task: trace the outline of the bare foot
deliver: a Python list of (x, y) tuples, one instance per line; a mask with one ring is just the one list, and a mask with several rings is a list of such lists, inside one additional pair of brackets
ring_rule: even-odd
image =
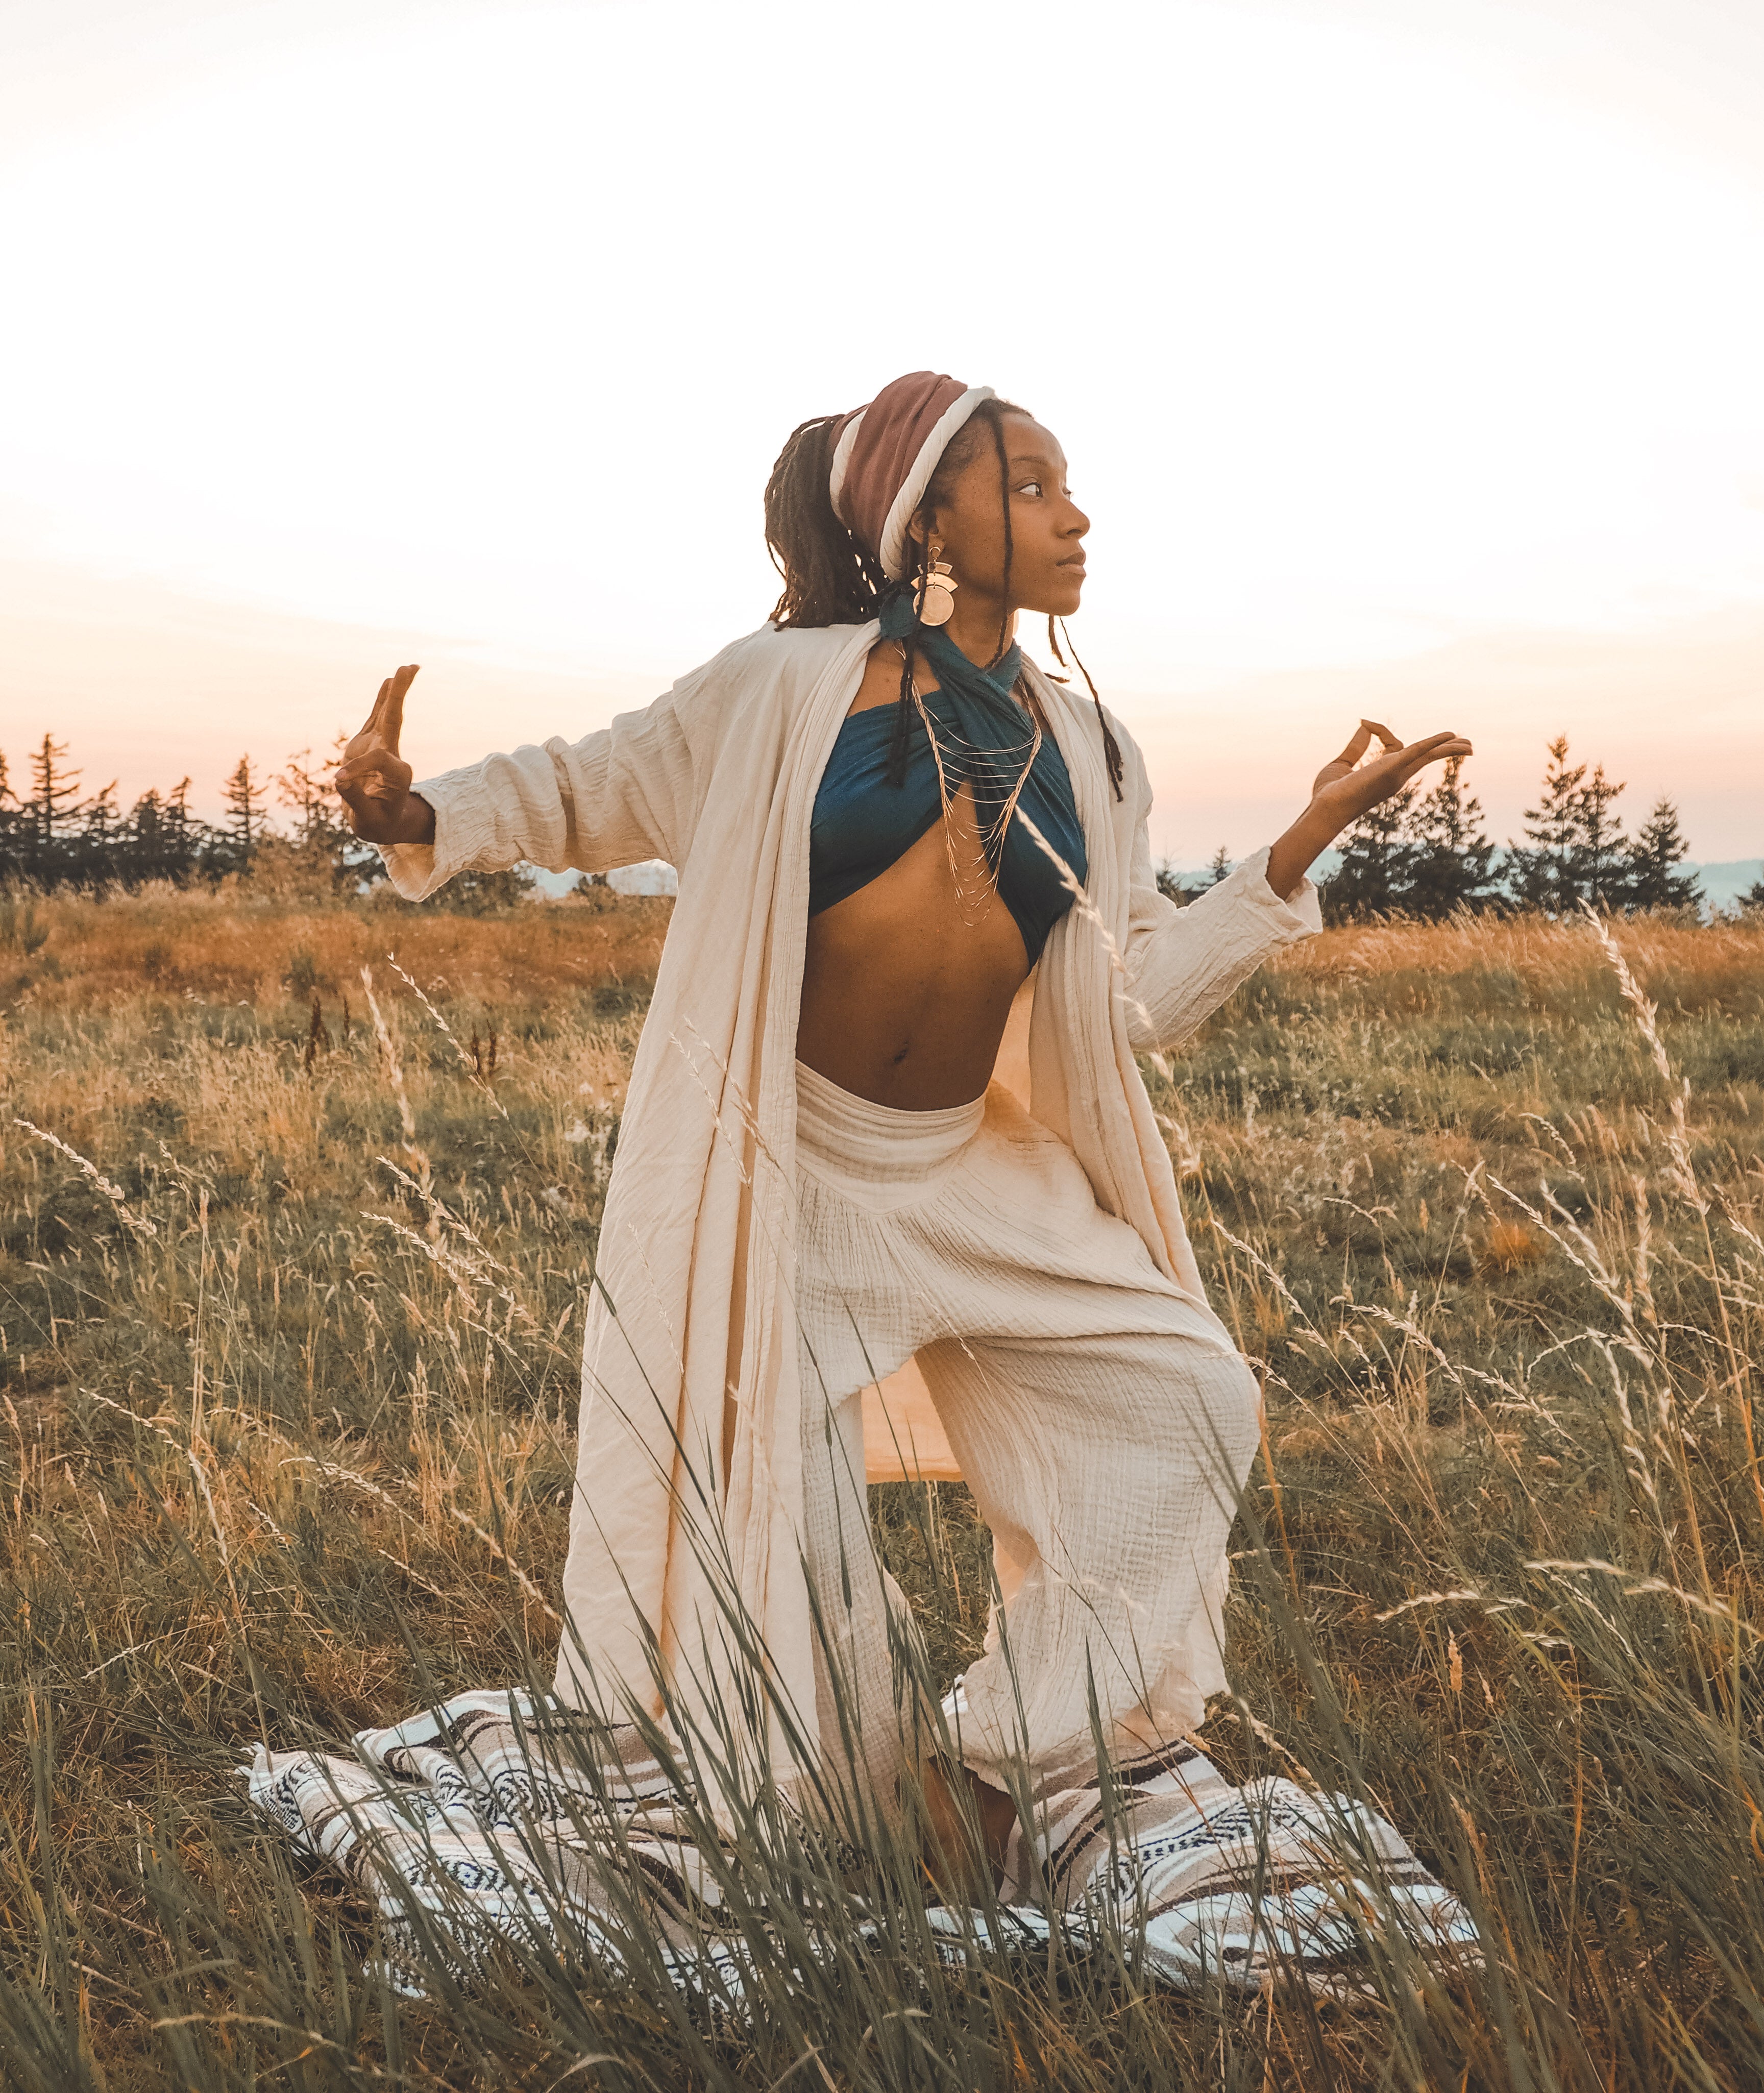
[[(982, 1781), (966, 1767), (957, 1768), (956, 1787), (941, 1763), (931, 1760), (923, 1768), (922, 1781), (929, 1822), (925, 1863), (936, 1883), (947, 1893), (958, 1893), (970, 1886), (982, 1865), (988, 1870), (995, 1891), (1001, 1883), (1008, 1840), (1017, 1818), (1013, 1798)], [(976, 1818), (983, 1846), (982, 1852), (975, 1850), (973, 1827)]]

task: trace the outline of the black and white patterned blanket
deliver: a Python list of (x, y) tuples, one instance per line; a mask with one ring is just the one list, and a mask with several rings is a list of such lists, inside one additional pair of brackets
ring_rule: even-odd
[[(730, 1912), (737, 1857), (635, 1726), (606, 1725), (515, 1692), (467, 1692), (391, 1728), (358, 1734), (351, 1757), (257, 1748), (245, 1771), (252, 1805), (305, 1856), (336, 1867), (377, 1906), (392, 1982), (413, 1996), (426, 1992), (438, 1967), (466, 1977), (497, 1948), (597, 1965), (604, 1977), (660, 1978), (723, 2013), (739, 2013), (749, 1991), (756, 1947), (752, 1904)], [(1014, 1833), (997, 1915), (934, 1909), (930, 1926), (947, 1959), (1045, 1947), (1053, 1927), (1079, 1951), (1109, 1933), (1146, 1973), (1179, 1986), (1299, 1980), (1326, 1994), (1366, 1988), (1376, 1954), (1412, 1952), (1450, 1967), (1480, 1962), (1476, 1928), (1460, 1900), (1429, 1875), (1392, 1826), (1364, 1805), (1269, 1778), (1234, 1788), (1198, 1749), (1181, 1744), (1112, 1768), (1107, 1796), (1090, 1762), (1044, 1779), (1035, 1801), (1036, 1833)], [(863, 1901), (853, 1895), (817, 1916), (821, 1927), (871, 1930)]]

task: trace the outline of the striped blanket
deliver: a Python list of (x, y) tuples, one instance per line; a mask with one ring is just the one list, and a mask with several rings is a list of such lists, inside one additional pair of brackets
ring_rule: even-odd
[(1088, 1754), (1064, 1785), (1057, 1771), (1044, 1774), (1035, 1797), (1034, 1834), (1020, 1820), (1009, 1840), (1002, 1897), (1060, 1914), (1068, 1939), (1112, 1931), (1150, 1973), (1181, 1987), (1218, 1980), (1246, 1991), (1298, 1979), (1327, 1996), (1369, 1989), (1376, 1954), (1419, 1954), (1437, 1966), (1468, 1968), (1481, 1962), (1477, 1929), (1462, 1902), (1429, 1874), (1392, 1826), (1364, 1803), (1270, 1776), (1234, 1787), (1197, 1746), (1181, 1742), (1112, 1766), (1103, 1782)]
[[(710, 1838), (703, 1814), (634, 1727), (605, 1725), (513, 1692), (470, 1692), (388, 1729), (358, 1733), (351, 1758), (257, 1748), (245, 1770), (251, 1805), (305, 1856), (336, 1868), (377, 1906), (391, 1982), (412, 1996), (427, 1993), (438, 1969), (464, 1979), (497, 1949), (595, 1967), (613, 1981), (669, 1982), (721, 2015), (740, 2013), (761, 1951), (732, 1850)], [(1079, 1952), (1107, 1938), (1147, 1974), (1182, 1987), (1220, 1982), (1247, 1989), (1296, 1979), (1326, 1995), (1367, 1988), (1379, 1953), (1419, 1953), (1437, 1965), (1469, 1966), (1480, 1961), (1475, 1926), (1462, 1904), (1428, 1874), (1391, 1826), (1364, 1805), (1270, 1779), (1234, 1788), (1197, 1748), (1183, 1744), (1111, 1769), (1104, 1787), (1090, 1762), (1042, 1781), (1034, 1831), (1014, 1832), (997, 1912), (932, 1911), (930, 1933), (946, 1960), (1046, 1948), (1052, 1928)], [(874, 1928), (855, 1895), (816, 1923), (866, 1934)], [(840, 1857), (830, 1854), (824, 1879), (838, 1879)]]

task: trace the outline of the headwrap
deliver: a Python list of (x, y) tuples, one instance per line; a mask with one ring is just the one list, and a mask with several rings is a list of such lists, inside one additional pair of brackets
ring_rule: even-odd
[(829, 488), (835, 514), (878, 561), (887, 578), (898, 582), (908, 577), (907, 528), (949, 443), (982, 402), (997, 396), (990, 386), (969, 387), (946, 375), (921, 370), (891, 381), (872, 401), (843, 417), (834, 427)]

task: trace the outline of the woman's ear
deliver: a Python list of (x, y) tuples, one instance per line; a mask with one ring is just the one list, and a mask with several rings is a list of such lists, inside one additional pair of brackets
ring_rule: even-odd
[(916, 567), (923, 565), (929, 557), (929, 548), (933, 544), (941, 544), (943, 534), (938, 530), (935, 509), (921, 509), (914, 514), (907, 525), (907, 536), (909, 555)]

